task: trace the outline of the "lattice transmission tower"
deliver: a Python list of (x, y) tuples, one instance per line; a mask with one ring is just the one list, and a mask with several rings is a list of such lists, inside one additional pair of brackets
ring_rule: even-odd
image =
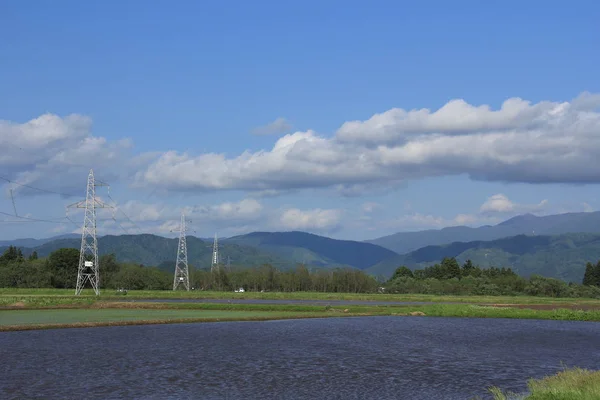
[(180, 287), (182, 287), (189, 292), (189, 273), (187, 253), (186, 232), (187, 234), (186, 222), (184, 213), (182, 211), (180, 226), (180, 232), (174, 278), (173, 286), (173, 290), (176, 290)]
[(109, 185), (100, 181), (95, 180), (93, 170), (90, 169), (87, 182), (86, 199), (68, 206), (67, 208), (84, 208), (84, 220), (82, 230), (82, 236), (75, 295), (80, 295), (87, 282), (89, 282), (94, 290), (96, 295), (99, 295), (100, 282), (98, 248), (96, 232), (96, 208), (114, 208), (102, 202), (96, 198), (96, 187), (104, 186), (109, 188)]
[(215, 233), (213, 245), (212, 247), (213, 249), (212, 255), (211, 272), (215, 272), (219, 270), (220, 268), (220, 262), (219, 247), (217, 234)]

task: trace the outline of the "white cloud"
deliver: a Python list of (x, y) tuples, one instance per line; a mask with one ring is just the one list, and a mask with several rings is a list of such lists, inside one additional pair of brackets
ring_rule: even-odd
[(544, 199), (539, 204), (518, 204), (511, 201), (508, 197), (503, 194), (496, 194), (489, 197), (482, 205), (479, 210), (482, 214), (497, 213), (510, 213), (514, 214), (521, 213), (530, 213), (543, 211), (548, 204), (548, 200)]
[(261, 203), (255, 199), (250, 198), (248, 199), (244, 199), (238, 202), (227, 202), (214, 206), (197, 206), (192, 208), (192, 215), (199, 216), (203, 219), (225, 221), (244, 221), (255, 220), (261, 216), (263, 209), (263, 207)]
[(396, 228), (404, 231), (411, 230), (434, 229), (439, 229), (452, 226), (476, 226), (497, 224), (510, 217), (526, 213), (543, 213), (548, 210), (548, 200), (543, 200), (536, 204), (521, 204), (513, 202), (505, 194), (496, 194), (487, 198), (484, 203), (480, 206), (478, 211), (470, 213), (462, 213), (450, 218), (419, 213), (406, 214), (383, 222), (383, 227), (392, 228)]
[(506, 100), (500, 109), (495, 111), (488, 106), (472, 106), (461, 100), (453, 100), (437, 111), (393, 109), (363, 122), (354, 121), (343, 124), (334, 137), (328, 138), (311, 131), (289, 134), (279, 138), (271, 149), (254, 152), (247, 151), (233, 158), (213, 153), (194, 156), (172, 152), (164, 153), (135, 177), (138, 185), (162, 185), (175, 190), (276, 190), (329, 187), (353, 191), (384, 183), (395, 183), (430, 176), (466, 174), (477, 180), (546, 183), (551, 182), (600, 183), (600, 111), (600, 95), (584, 93), (570, 102), (542, 102), (535, 104), (516, 98)]
[[(74, 114), (62, 118), (53, 114), (45, 114), (30, 121), (23, 123), (0, 121), (0, 166), (5, 176), (19, 183), (68, 193), (83, 193), (89, 169), (96, 168), (102, 178), (114, 180), (127, 175), (127, 154), (133, 145), (128, 138), (110, 143), (106, 138), (93, 136), (91, 132), (91, 118)], [(14, 191), (18, 194), (40, 194), (45, 192), (31, 190), (21, 186), (15, 186)]]
[(583, 211), (586, 212), (594, 212), (595, 210), (591, 205), (585, 202), (581, 205), (583, 205)]
[(254, 129), (252, 133), (256, 135), (267, 135), (282, 134), (288, 131), (292, 128), (291, 124), (283, 117), (279, 117), (272, 122), (264, 126), (259, 127)]
[(283, 211), (279, 220), (280, 224), (286, 229), (293, 230), (322, 231), (330, 231), (338, 229), (343, 212), (342, 210), (336, 209), (324, 209), (302, 210), (295, 208), (294, 208)]
[(381, 208), (381, 206), (379, 203), (373, 202), (365, 202), (367, 203), (363, 203), (362, 208), (363, 212), (367, 213), (371, 213)]
[[(105, 234), (113, 229), (117, 231), (123, 227), (136, 233), (135, 228), (139, 227), (143, 232), (163, 234), (178, 231), (181, 213), (183, 210), (187, 220), (191, 221), (190, 228), (199, 231), (203, 234), (215, 230), (219, 230), (219, 235), (234, 234), (259, 230), (304, 230), (316, 232), (332, 232), (340, 226), (340, 222), (343, 211), (336, 209), (316, 209), (302, 210), (295, 208), (267, 208), (254, 198), (247, 198), (236, 202), (227, 202), (211, 205), (198, 205), (182, 207), (177, 207), (167, 204), (155, 204), (136, 201), (130, 201), (120, 206), (124, 214), (118, 211), (114, 214), (122, 226), (111, 226), (104, 224), (102, 228)], [(125, 215), (131, 219), (136, 225), (129, 223)], [(77, 221), (81, 218), (77, 216), (73, 220)]]

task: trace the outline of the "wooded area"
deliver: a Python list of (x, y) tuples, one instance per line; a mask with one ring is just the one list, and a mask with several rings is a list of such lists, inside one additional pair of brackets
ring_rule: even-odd
[[(300, 291), (366, 293), (381, 291), (388, 293), (455, 295), (523, 295), (557, 297), (577, 297), (600, 298), (600, 261), (596, 264), (588, 263), (582, 284), (569, 283), (556, 279), (534, 275), (524, 279), (509, 268), (480, 268), (468, 260), (461, 266), (454, 258), (444, 258), (442, 262), (420, 270), (412, 270), (404, 266), (397, 268), (391, 279), (386, 282), (382, 282), (358, 269), (346, 268), (310, 270), (304, 265), (299, 264), (294, 268), (282, 270), (268, 264), (259, 267), (234, 269), (230, 271), (222, 267), (217, 273), (190, 267), (190, 287), (194, 290), (209, 290), (232, 291), (241, 288), (252, 291), (269, 291), (292, 292)], [(0, 258), (0, 287), (33, 288), (59, 288), (74, 289), (79, 261), (79, 250), (65, 247), (54, 252), (44, 259), (39, 259), (35, 253), (26, 258), (17, 247), (10, 246)], [(100, 286), (104, 289), (153, 290), (171, 290), (173, 283), (173, 274), (159, 268), (130, 263), (119, 263), (113, 254), (100, 257)]]

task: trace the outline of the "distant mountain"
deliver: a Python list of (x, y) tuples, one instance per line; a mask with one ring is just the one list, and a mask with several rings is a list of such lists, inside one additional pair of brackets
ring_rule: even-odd
[(587, 233), (600, 233), (600, 212), (582, 212), (580, 213), (569, 213), (546, 216), (538, 216), (527, 214), (515, 217), (493, 226), (485, 226), (474, 228), (463, 226), (450, 227), (437, 230), (429, 230), (414, 232), (402, 232), (366, 241), (389, 249), (397, 253), (402, 254), (430, 245), (440, 245), (458, 241), (467, 242), (478, 240), (493, 240), (522, 234), (555, 235), (574, 232)]
[(365, 269), (386, 259), (397, 256), (397, 253), (377, 245), (363, 242), (347, 240), (338, 240), (304, 232), (293, 231), (291, 232), (254, 232), (249, 234), (237, 236), (222, 240), (221, 243), (235, 243), (241, 245), (249, 246), (301, 263), (303, 262), (318, 266), (350, 266), (361, 269)]
[[(120, 262), (133, 262), (151, 266), (170, 266), (174, 267), (177, 253), (178, 239), (171, 239), (149, 234), (127, 235), (115, 236), (109, 235), (98, 238), (99, 255), (114, 253)], [(232, 244), (222, 244), (220, 249), (222, 258), (231, 257), (232, 265), (254, 266), (269, 263), (276, 265), (282, 265), (289, 264), (289, 261), (276, 255), (267, 253), (256, 248), (230, 243)], [(199, 268), (209, 268), (211, 264), (212, 243), (206, 242), (192, 236), (187, 237), (188, 258), (189, 264)], [(35, 250), (41, 258), (56, 250), (62, 248), (80, 248), (80, 237), (72, 239), (60, 239), (49, 241), (39, 246), (23, 248), (23, 253), (27, 256)], [(4, 246), (0, 251), (4, 251)]]
[(0, 247), (16, 246), (17, 247), (36, 247), (55, 240), (69, 238), (77, 238), (82, 236), (78, 234), (65, 234), (43, 239), (38, 239), (28, 238), (9, 240), (0, 240)]
[(367, 269), (366, 272), (376, 275), (391, 276), (397, 267), (405, 265), (412, 269), (421, 268), (440, 262), (445, 257), (456, 257), (460, 264), (469, 259), (482, 267), (509, 267), (522, 276), (527, 277), (534, 274), (558, 278), (568, 281), (580, 282), (587, 262), (597, 262), (600, 258), (600, 234), (582, 233), (569, 233), (556, 236), (520, 235), (489, 241), (454, 242), (449, 244), (438, 246), (427, 246), (412, 252), (387, 259)]

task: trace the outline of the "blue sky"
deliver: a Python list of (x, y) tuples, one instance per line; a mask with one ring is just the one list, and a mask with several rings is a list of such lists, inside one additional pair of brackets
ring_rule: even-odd
[[(1, 2), (0, 15), (0, 175), (14, 183), (4, 183), (0, 212), (15, 214), (9, 191), (12, 187), (18, 216), (1, 215), (0, 238), (43, 237), (77, 230), (81, 214), (70, 214), (76, 225), (64, 219), (66, 205), (83, 198), (88, 169), (111, 184), (110, 198), (99, 188), (104, 200), (119, 207), (117, 213), (103, 212), (98, 234), (150, 232), (168, 235), (176, 228), (182, 207), (188, 213), (197, 236), (230, 235), (257, 230), (303, 230), (341, 238), (368, 239), (400, 231), (495, 223), (524, 212), (542, 214), (599, 209), (600, 153), (600, 51), (600, 5), (592, 1), (506, 1), (496, 4), (478, 1), (433, 2), (351, 1), (257, 2), (73, 1), (43, 2), (22, 0)], [(24, 188), (17, 183), (76, 196), (68, 198)], [(54, 222), (38, 222), (26, 219), (59, 219)]]

